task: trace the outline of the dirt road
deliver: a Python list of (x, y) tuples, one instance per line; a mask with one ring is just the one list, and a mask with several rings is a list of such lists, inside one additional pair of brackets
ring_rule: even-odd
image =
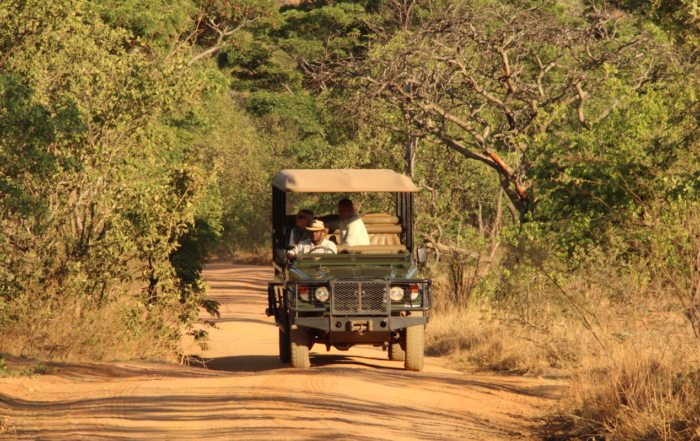
[[(380, 348), (354, 348), (346, 353), (315, 346), (311, 354), (312, 369), (294, 370), (281, 363), (277, 355), (277, 331), (272, 320), (264, 315), (266, 282), (272, 278), (268, 267), (210, 264), (204, 273), (211, 286), (211, 296), (221, 302), (221, 319), (215, 321), (219, 329), (212, 331), (211, 350), (199, 353), (207, 362), (208, 369), (163, 364), (121, 363), (56, 365), (57, 372), (30, 378), (0, 378), (0, 439), (17, 440), (239, 440), (492, 440), (535, 439), (531, 429), (564, 386), (554, 381), (522, 378), (466, 375), (448, 368), (442, 359), (427, 357), (425, 371), (418, 373), (405, 372), (401, 362), (391, 362)], [(198, 353), (193, 345), (189, 353)]]

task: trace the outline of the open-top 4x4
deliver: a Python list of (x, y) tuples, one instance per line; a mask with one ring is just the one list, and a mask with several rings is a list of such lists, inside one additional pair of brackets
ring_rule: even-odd
[[(389, 170), (283, 170), (276, 174), (272, 181), (273, 261), (276, 280), (268, 285), (268, 316), (274, 316), (279, 329), (280, 359), (296, 368), (310, 367), (309, 350), (316, 343), (342, 350), (361, 344), (387, 347), (389, 360), (404, 361), (405, 369), (415, 371), (422, 371), (425, 339), (424, 331), (431, 305), (431, 280), (418, 277), (418, 263), (425, 261), (425, 248), (414, 249), (413, 234), (413, 195), (418, 189), (408, 177)], [(286, 211), (288, 193), (331, 193), (367, 192), (389, 192), (395, 195), (396, 214), (374, 214), (362, 216), (371, 241), (371, 245), (353, 246), (338, 245), (338, 254), (307, 254), (288, 259), (286, 250), (294, 220)], [(327, 238), (338, 233), (329, 228)]]

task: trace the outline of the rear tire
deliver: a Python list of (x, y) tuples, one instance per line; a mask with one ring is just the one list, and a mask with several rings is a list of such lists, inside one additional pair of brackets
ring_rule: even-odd
[(286, 363), (290, 363), (291, 357), (291, 342), (289, 332), (285, 332), (280, 328), (278, 328), (279, 342), (279, 355), (281, 362)]
[(392, 343), (390, 342), (388, 346), (388, 356), (389, 360), (396, 361), (405, 361), (405, 352), (401, 346), (399, 342)]
[(411, 371), (421, 371), (424, 366), (424, 350), (425, 344), (424, 325), (419, 325), (406, 328), (405, 359), (405, 369)]
[(304, 327), (299, 327), (291, 330), (290, 337), (291, 335), (291, 366), (294, 368), (310, 368), (309, 347), (309, 342), (310, 338), (308, 329)]

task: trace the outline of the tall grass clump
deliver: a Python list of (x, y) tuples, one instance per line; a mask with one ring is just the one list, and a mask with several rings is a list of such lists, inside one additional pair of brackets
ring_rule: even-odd
[(618, 348), (604, 361), (575, 373), (567, 398), (551, 428), (562, 437), (585, 439), (620, 439), (639, 440), (646, 439), (683, 440), (696, 440), (700, 438), (700, 375), (696, 358), (694, 363), (689, 362), (693, 357), (689, 354), (662, 353), (661, 348), (629, 348)]

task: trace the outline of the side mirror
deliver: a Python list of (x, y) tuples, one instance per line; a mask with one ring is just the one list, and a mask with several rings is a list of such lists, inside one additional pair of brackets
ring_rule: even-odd
[(418, 247), (416, 251), (416, 260), (419, 265), (424, 265), (427, 263), (428, 259), (428, 251), (427, 247)]

